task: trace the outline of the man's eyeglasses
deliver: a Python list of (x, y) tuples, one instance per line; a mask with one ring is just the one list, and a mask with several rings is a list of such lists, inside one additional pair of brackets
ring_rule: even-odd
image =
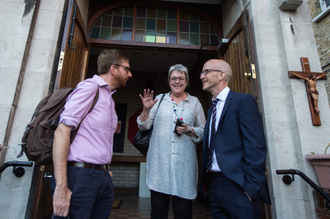
[(178, 79), (180, 83), (181, 81), (181, 83), (185, 81), (186, 79), (182, 77), (173, 77), (169, 79), (171, 80), (170, 81), (174, 83), (174, 81), (175, 83)]
[(207, 69), (206, 69), (204, 70), (200, 73), (200, 78), (202, 75), (207, 76), (205, 75), (213, 71), (220, 72), (222, 72), (222, 70)]
[(126, 72), (127, 73), (131, 71), (130, 68), (119, 64), (113, 64), (116, 66), (123, 67)]

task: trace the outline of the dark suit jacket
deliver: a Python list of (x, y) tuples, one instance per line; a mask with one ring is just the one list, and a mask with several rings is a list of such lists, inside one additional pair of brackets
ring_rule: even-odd
[[(269, 194), (266, 182), (265, 171), (266, 167), (265, 163), (267, 151), (261, 118), (254, 97), (248, 94), (234, 92), (230, 90), (225, 103), (219, 122), (216, 135), (215, 144), (215, 151), (218, 164), (223, 174), (234, 181), (243, 188), (243, 189), (253, 200), (262, 199), (265, 203), (270, 204)], [(207, 194), (204, 193), (204, 179), (206, 174), (207, 156), (209, 148), (209, 130), (211, 115), (211, 107), (208, 111), (207, 121), (205, 126), (203, 140), (203, 156), (201, 172), (201, 192), (203, 196)]]

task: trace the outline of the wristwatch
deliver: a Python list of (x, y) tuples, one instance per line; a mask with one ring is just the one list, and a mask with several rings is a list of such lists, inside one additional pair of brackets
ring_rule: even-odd
[(191, 126), (190, 128), (186, 133), (186, 135), (190, 136), (188, 135), (190, 135), (192, 131), (191, 130)]

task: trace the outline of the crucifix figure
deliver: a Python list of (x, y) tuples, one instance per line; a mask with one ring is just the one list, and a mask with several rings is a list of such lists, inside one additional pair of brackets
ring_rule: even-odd
[[(316, 89), (316, 80), (322, 77), (323, 77), (323, 73), (320, 77), (319, 75), (317, 78), (315, 74), (310, 74), (308, 78), (300, 75), (293, 72), (290, 73), (292, 74), (304, 80), (305, 80), (309, 87), (309, 89), (308, 91), (311, 96), (313, 100), (314, 108), (316, 112), (316, 113), (320, 113), (320, 111), (318, 107), (318, 94), (319, 94), (317, 90)], [(325, 76), (325, 73), (324, 74)]]
[(314, 126), (318, 126), (322, 124), (321, 123), (319, 115), (320, 111), (318, 107), (318, 92), (316, 88), (316, 80), (321, 79), (326, 79), (326, 74), (324, 73), (311, 72), (310, 70), (308, 58), (302, 57), (301, 59), (301, 63), (303, 70), (303, 72), (291, 71), (288, 72), (290, 78), (299, 78), (305, 80), (305, 83), (307, 94), (309, 104), (312, 120)]

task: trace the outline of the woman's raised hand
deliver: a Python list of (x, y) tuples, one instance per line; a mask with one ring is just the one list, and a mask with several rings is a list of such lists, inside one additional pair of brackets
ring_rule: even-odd
[(143, 104), (144, 110), (150, 110), (153, 106), (158, 100), (159, 99), (153, 100), (153, 98), (154, 92), (149, 90), (148, 88), (148, 90), (144, 89), (144, 93), (143, 97), (140, 93), (139, 95), (141, 99)]

